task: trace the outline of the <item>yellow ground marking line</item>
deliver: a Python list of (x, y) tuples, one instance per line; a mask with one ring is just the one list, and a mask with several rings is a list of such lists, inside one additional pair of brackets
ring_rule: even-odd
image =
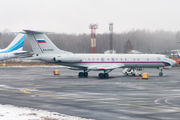
[(84, 101), (92, 102), (103, 103), (117, 105), (126, 106), (130, 106), (144, 108), (152, 109), (161, 110), (175, 112), (180, 112), (180, 111), (176, 110), (168, 109), (159, 108), (144, 106), (139, 105), (125, 104), (110, 102), (101, 101), (91, 100), (85, 99), (75, 98), (71, 98), (59, 96), (51, 95), (41, 94), (37, 94), (28, 92), (25, 90), (24, 89), (24, 93), (29, 94), (37, 95), (49, 97), (54, 97), (67, 99), (76, 100), (81, 101), (79, 100)]
[(13, 92), (19, 93), (23, 93), (25, 92), (11, 90), (1, 89), (0, 90), (0, 91), (4, 91)]
[[(89, 84), (79, 84), (80, 85), (76, 84), (78, 85), (67, 85), (53, 86), (47, 86), (37, 87), (25, 89), (26, 90), (34, 90), (40, 88), (52, 88), (53, 87), (54, 88), (59, 87), (63, 87), (76, 86), (88, 86)], [(108, 98), (114, 98), (127, 99), (160, 99), (158, 98), (137, 98), (123, 97), (105, 97)], [(96, 98), (98, 97), (92, 97), (92, 96), (89, 98)], [(98, 98), (103, 98), (104, 97), (100, 97)], [(92, 85), (94, 84), (90, 84), (91, 85)], [(86, 98), (88, 98), (87, 96)], [(75, 97), (75, 96), (74, 95), (74, 97)], [(76, 96), (76, 98), (77, 98), (77, 97)]]

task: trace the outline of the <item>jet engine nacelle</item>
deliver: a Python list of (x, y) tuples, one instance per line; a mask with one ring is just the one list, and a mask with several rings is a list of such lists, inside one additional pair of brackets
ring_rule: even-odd
[(82, 59), (80, 57), (76, 56), (66, 56), (62, 57), (64, 56), (60, 57), (59, 56), (54, 58), (56, 59), (53, 61), (62, 62), (73, 62), (71, 63), (76, 62), (82, 62)]

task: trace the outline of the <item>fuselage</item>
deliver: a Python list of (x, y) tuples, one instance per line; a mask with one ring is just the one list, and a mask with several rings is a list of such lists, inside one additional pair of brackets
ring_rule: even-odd
[[(173, 60), (169, 59), (170, 58), (165, 55), (155, 54), (68, 54), (70, 55), (64, 54), (59, 54), (61, 55), (53, 54), (50, 55), (44, 54), (42, 56), (38, 56), (43, 60), (47, 61), (48, 62), (53, 62), (57, 64), (67, 66), (74, 67), (78, 67), (87, 68), (91, 66), (110, 66), (119, 64), (123, 64), (125, 68), (155, 68), (162, 67), (166, 69), (169, 69), (177, 63)], [(73, 62), (69, 62), (64, 60), (62, 63), (61, 58), (72, 59), (70, 60), (74, 59), (78, 60), (79, 59), (81, 61)], [(53, 60), (53, 58), (56, 58), (56, 60)]]
[(1, 52), (2, 51), (4, 50), (1, 50), (0, 52), (0, 57), (0, 61), (5, 60), (12, 58), (18, 57), (14, 54), (15, 52), (16, 51), (12, 52)]

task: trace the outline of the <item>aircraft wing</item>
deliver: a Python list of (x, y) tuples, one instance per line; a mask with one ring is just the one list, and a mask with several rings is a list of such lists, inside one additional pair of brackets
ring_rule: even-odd
[(124, 64), (115, 64), (117, 65), (112, 65), (102, 66), (98, 65), (100, 66), (92, 66), (88, 67), (88, 70), (111, 70), (119, 68), (123, 68), (124, 66)]

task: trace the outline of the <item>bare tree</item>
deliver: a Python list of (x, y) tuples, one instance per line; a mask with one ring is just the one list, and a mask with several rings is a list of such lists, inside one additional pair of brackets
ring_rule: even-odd
[(129, 53), (133, 48), (132, 44), (130, 40), (128, 40), (125, 45), (124, 47), (124, 51), (122, 52), (126, 53)]

